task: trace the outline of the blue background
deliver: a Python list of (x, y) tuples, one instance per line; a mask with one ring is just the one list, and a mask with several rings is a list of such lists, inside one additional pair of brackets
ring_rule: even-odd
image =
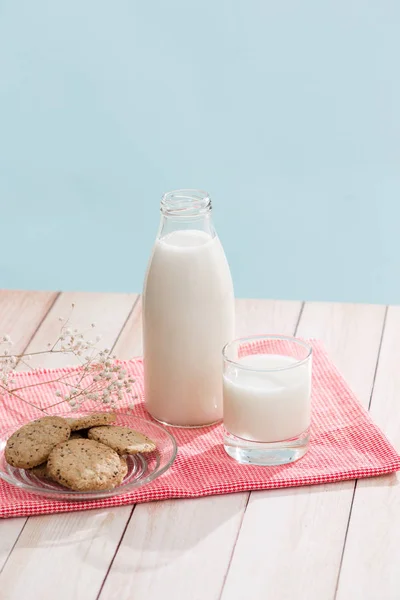
[(0, 286), (14, 288), (123, 291), (140, 291), (147, 260), (158, 225), (161, 192), (180, 187), (199, 187), (209, 191), (214, 201), (216, 225), (230, 261), (238, 296), (400, 303), (400, 145), (400, 3), (395, 0), (277, 1), (267, 0), (154, 0), (145, 3), (132, 0), (27, 0), (20, 2), (0, 0)]

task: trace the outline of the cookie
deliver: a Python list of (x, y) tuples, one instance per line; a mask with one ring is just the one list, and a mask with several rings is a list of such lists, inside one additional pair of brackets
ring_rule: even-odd
[(52, 480), (51, 479), (50, 474), (49, 474), (47, 466), (47, 462), (46, 462), (27, 470), (33, 475), (34, 475), (40, 479)]
[(126, 476), (128, 472), (128, 466), (127, 461), (124, 457), (120, 456), (121, 466), (121, 471), (120, 475), (121, 477), (120, 484)]
[(67, 418), (66, 420), (72, 431), (90, 428), (91, 427), (105, 425), (115, 422), (116, 418), (115, 413), (101, 412), (97, 413), (93, 413), (89, 415), (83, 417), (75, 418)]
[(146, 436), (136, 431), (126, 427), (112, 426), (101, 426), (89, 429), (88, 434), (88, 438), (103, 443), (111, 448), (121, 455), (126, 454), (147, 453), (155, 450), (156, 446), (154, 442)]
[(111, 489), (119, 485), (126, 474), (126, 472), (118, 454), (109, 447), (95, 441), (82, 438), (70, 440), (56, 446), (49, 455), (47, 466), (51, 478), (64, 486), (77, 491), (83, 491), (106, 490)]
[(8, 463), (14, 467), (28, 469), (41, 464), (46, 461), (52, 449), (58, 444), (68, 439), (71, 432), (69, 425), (64, 418), (48, 416), (29, 423), (17, 430), (8, 440), (5, 449), (5, 458)]

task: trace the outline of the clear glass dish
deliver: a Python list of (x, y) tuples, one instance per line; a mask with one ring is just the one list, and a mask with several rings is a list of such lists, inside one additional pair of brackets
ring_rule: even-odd
[[(156, 450), (151, 453), (138, 454), (125, 456), (128, 466), (128, 472), (122, 483), (112, 490), (88, 491), (83, 492), (71, 490), (51, 481), (39, 478), (26, 470), (13, 467), (6, 462), (4, 452), (7, 440), (15, 430), (21, 426), (8, 427), (0, 426), (0, 478), (13, 485), (30, 493), (58, 500), (76, 501), (83, 500), (95, 500), (115, 496), (126, 493), (148, 484), (167, 471), (174, 461), (177, 453), (177, 445), (174, 437), (158, 423), (125, 413), (117, 413), (114, 425), (128, 427), (138, 431), (152, 439), (156, 445)], [(90, 415), (90, 412), (65, 413), (58, 415), (64, 417), (77, 417)]]

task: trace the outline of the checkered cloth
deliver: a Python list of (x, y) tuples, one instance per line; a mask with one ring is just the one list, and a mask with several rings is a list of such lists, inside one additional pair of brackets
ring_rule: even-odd
[[(314, 358), (313, 365), (313, 405), (310, 449), (304, 458), (290, 465), (271, 467), (257, 467), (238, 464), (226, 455), (223, 446), (223, 425), (212, 426), (201, 429), (171, 429), (178, 442), (178, 454), (172, 468), (150, 484), (119, 496), (98, 500), (71, 502), (50, 500), (24, 492), (0, 480), (0, 518), (65, 512), (108, 507), (174, 498), (189, 498), (254, 490), (261, 490), (324, 483), (386, 474), (400, 469), (400, 457), (357, 400), (339, 373), (329, 359), (320, 343), (313, 341)], [(28, 406), (13, 399), (2, 399), (0, 406), (0, 421), (2, 426), (17, 426), (37, 414), (30, 411)], [(136, 391), (139, 397), (133, 412), (138, 416), (150, 418), (143, 407), (143, 364), (141, 358), (125, 363), (126, 369), (136, 380)], [(41, 370), (16, 374), (19, 386), (56, 378), (62, 374), (75, 370), (71, 369)], [(34, 404), (41, 403), (41, 407), (54, 403), (54, 393), (57, 388), (50, 384), (40, 388), (31, 388), (28, 398)], [(125, 403), (131, 402), (126, 398)]]

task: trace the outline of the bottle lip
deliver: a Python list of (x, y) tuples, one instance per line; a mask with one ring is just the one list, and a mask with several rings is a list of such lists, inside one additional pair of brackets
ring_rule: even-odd
[(177, 217), (191, 217), (203, 215), (209, 212), (212, 208), (210, 195), (205, 191), (197, 189), (178, 189), (166, 193), (162, 196), (161, 203), (161, 212), (165, 215)]

